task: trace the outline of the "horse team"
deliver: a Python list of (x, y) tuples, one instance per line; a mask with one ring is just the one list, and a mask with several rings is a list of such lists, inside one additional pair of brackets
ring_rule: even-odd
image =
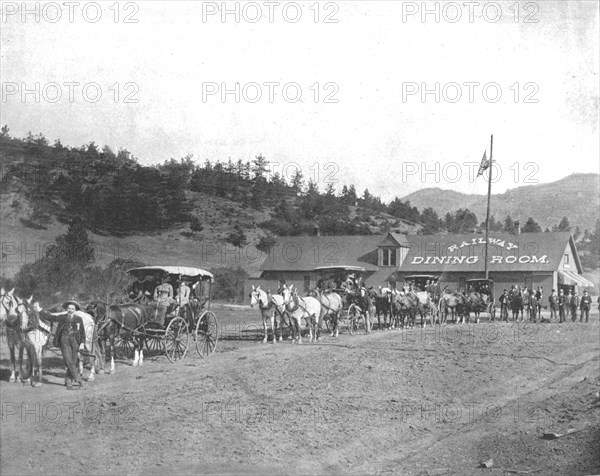
[[(108, 305), (99, 301), (93, 301), (83, 309), (78, 305), (77, 314), (83, 321), (85, 333), (85, 342), (81, 350), (78, 363), (80, 374), (83, 374), (83, 361), (91, 356), (91, 368), (88, 380), (93, 380), (97, 364), (99, 373), (104, 373), (104, 363), (106, 356), (110, 361), (109, 373), (115, 373), (115, 340), (119, 337), (132, 343), (134, 350), (133, 366), (143, 365), (144, 333), (133, 332), (139, 326), (151, 320), (152, 316), (146, 307), (133, 303), (117, 305)], [(23, 299), (14, 294), (14, 290), (8, 291), (2, 289), (0, 296), (0, 323), (5, 323), (7, 342), (10, 354), (11, 368), (10, 382), (16, 382), (18, 375), (23, 383), (31, 382), (32, 386), (39, 387), (42, 382), (42, 354), (52, 330), (52, 325), (44, 316), (38, 303), (33, 303), (33, 297)], [(27, 374), (23, 370), (23, 355), (25, 351), (28, 356)]]
[[(470, 289), (463, 292), (451, 290), (447, 287), (440, 291), (436, 286), (426, 290), (406, 289), (399, 290), (385, 287), (373, 288), (361, 288), (355, 292), (344, 290), (339, 292), (322, 290), (318, 288), (309, 291), (305, 297), (300, 297), (295, 287), (283, 285), (275, 294), (253, 286), (250, 293), (251, 307), (259, 309), (262, 317), (264, 334), (263, 343), (268, 342), (268, 325), (270, 321), (274, 344), (277, 330), (281, 342), (282, 324), (292, 328), (292, 338), (301, 343), (301, 320), (305, 318), (309, 333), (309, 341), (319, 340), (321, 327), (328, 319), (331, 324), (331, 337), (339, 336), (338, 324), (343, 312), (348, 312), (344, 302), (358, 302), (368, 322), (372, 322), (376, 316), (378, 329), (396, 329), (415, 326), (419, 317), (421, 326), (425, 326), (428, 320), (432, 327), (436, 324), (445, 325), (449, 322), (460, 323), (469, 323), (473, 314), (478, 324), (482, 313), (488, 313), (491, 321), (496, 319), (495, 303), (491, 294)], [(509, 309), (512, 313), (512, 319), (524, 321), (525, 313), (530, 321), (537, 322), (542, 308), (541, 295), (532, 291), (515, 285), (500, 298), (500, 320), (509, 321)]]

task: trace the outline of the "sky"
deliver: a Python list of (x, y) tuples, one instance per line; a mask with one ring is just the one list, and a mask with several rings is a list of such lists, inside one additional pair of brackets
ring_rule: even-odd
[(250, 160), (260, 154), (270, 161), (272, 170), (290, 178), (297, 169), (324, 188), (331, 181), (339, 192), (342, 185), (353, 183), (360, 194), (365, 189), (387, 201), (430, 186), (485, 195), (488, 183), (475, 173), (483, 155), (490, 156), (490, 135), (494, 135), (493, 156), (498, 168), (494, 174), (493, 193), (500, 193), (515, 187), (555, 181), (572, 173), (599, 172), (598, 101), (599, 94), (598, 1), (559, 1), (511, 2), (385, 2), (381, 1), (293, 2), (28, 2), (2, 2), (0, 72), (2, 87), (0, 122), (8, 125), (12, 136), (24, 137), (29, 130), (74, 147), (91, 142), (129, 150), (143, 164), (154, 164), (192, 154), (196, 162)]

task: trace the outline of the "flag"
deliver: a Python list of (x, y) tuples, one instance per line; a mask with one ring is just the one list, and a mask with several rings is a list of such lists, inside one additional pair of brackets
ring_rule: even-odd
[(478, 172), (477, 176), (479, 176), (483, 175), (484, 171), (488, 168), (490, 167), (490, 162), (487, 158), (487, 151), (484, 151), (484, 153)]

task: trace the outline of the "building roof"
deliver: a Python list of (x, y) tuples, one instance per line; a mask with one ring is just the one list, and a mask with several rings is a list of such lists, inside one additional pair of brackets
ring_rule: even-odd
[(398, 233), (392, 232), (388, 232), (385, 236), (383, 240), (378, 244), (381, 246), (409, 246), (405, 235)]
[(393, 276), (396, 268), (390, 267), (382, 267), (366, 279), (367, 286), (373, 286), (375, 287), (384, 285), (384, 283), (397, 280)]
[(260, 268), (263, 271), (311, 271), (318, 267), (345, 266), (361, 266), (367, 271), (377, 271), (378, 246), (382, 239), (381, 235), (362, 235), (360, 236), (305, 236), (279, 237), (265, 258)]
[[(561, 265), (561, 260), (569, 245), (574, 256), (578, 274), (582, 272), (574, 241), (569, 232), (550, 232), (548, 233), (525, 233), (518, 235), (503, 233), (490, 233), (488, 251), (489, 272), (506, 271), (556, 271)], [(422, 273), (461, 272), (484, 272), (485, 246), (485, 236), (480, 234), (463, 234), (459, 235), (405, 235), (409, 245), (408, 253), (398, 272), (415, 274)]]

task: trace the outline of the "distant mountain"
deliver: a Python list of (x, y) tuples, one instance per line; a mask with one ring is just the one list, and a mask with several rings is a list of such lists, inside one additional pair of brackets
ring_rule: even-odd
[[(501, 194), (492, 194), (491, 213), (496, 219), (502, 221), (508, 215), (524, 224), (528, 217), (533, 217), (543, 229), (559, 223), (563, 216), (567, 216), (573, 229), (578, 225), (583, 233), (586, 228), (592, 232), (600, 211), (600, 175), (593, 174), (573, 174), (555, 182), (515, 188)], [(467, 194), (438, 188), (427, 188), (413, 193), (401, 199), (410, 201), (411, 206), (415, 206), (422, 212), (424, 208), (431, 207), (443, 218), (447, 212), (453, 213), (459, 208), (467, 208), (474, 212), (480, 222), (485, 219), (486, 209), (486, 195)]]

